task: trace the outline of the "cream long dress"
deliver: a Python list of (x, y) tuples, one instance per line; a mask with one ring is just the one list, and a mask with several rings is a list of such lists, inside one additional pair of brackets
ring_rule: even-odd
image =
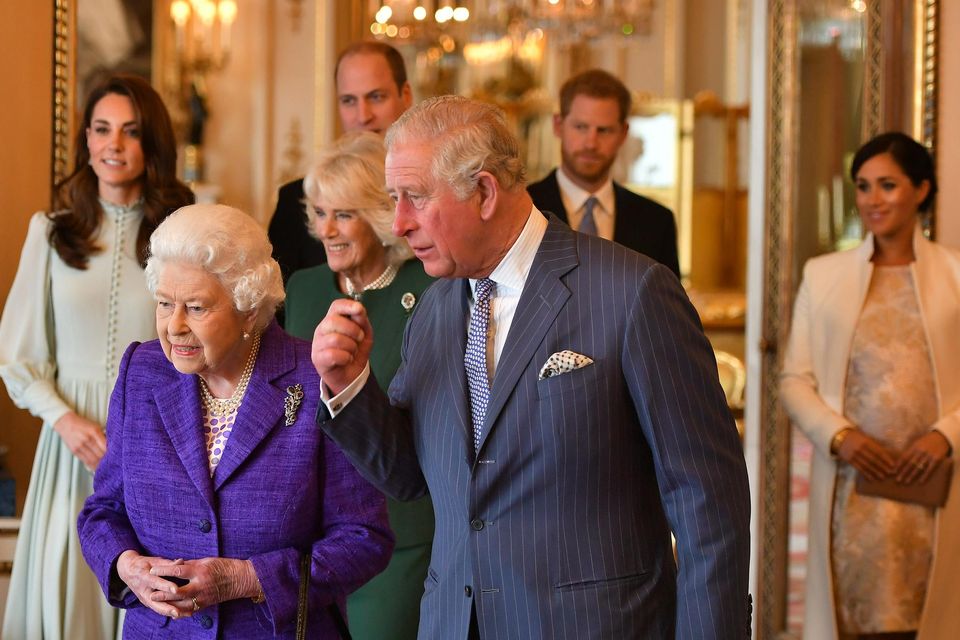
[(17, 272), (0, 323), (0, 374), (14, 403), (43, 420), (18, 536), (2, 634), (4, 640), (108, 639), (119, 635), (120, 619), (118, 611), (109, 606), (80, 552), (75, 523), (85, 499), (92, 493), (92, 475), (72, 453), (50, 426), (70, 410), (102, 425), (106, 421), (108, 400), (117, 375), (119, 358), (130, 341), (155, 338), (154, 305), (135, 255), (135, 241), (142, 214), (142, 206), (119, 207), (100, 201), (106, 212), (96, 241), (103, 251), (91, 256), (87, 270), (74, 269), (64, 264), (48, 242), (49, 221), (42, 212), (32, 216)]
[[(842, 632), (850, 634), (903, 632), (919, 629), (932, 560), (935, 514), (932, 508), (857, 494), (855, 490), (856, 472), (850, 465), (840, 462), (838, 468), (833, 513), (831, 546), (838, 625)], [(937, 417), (937, 403), (931, 361), (909, 266), (876, 266), (854, 336), (846, 381), (844, 414), (852, 423), (896, 453), (906, 450), (913, 441), (927, 433)]]

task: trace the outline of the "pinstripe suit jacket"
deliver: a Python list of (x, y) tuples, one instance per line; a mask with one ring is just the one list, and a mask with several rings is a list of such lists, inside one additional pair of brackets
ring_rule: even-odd
[[(469, 285), (462, 279), (438, 281), (424, 296), (406, 329), (401, 367), (386, 396), (372, 381), (332, 420), (320, 419), (321, 425), (369, 480), (397, 498), (408, 499), (431, 493), (437, 528), (421, 614), (421, 639), (466, 639), (471, 609), (475, 604), (482, 639), (570, 638), (575, 639), (746, 637), (747, 623), (749, 497), (742, 449), (716, 377), (716, 364), (697, 317), (675, 277), (664, 266), (609, 241), (578, 234), (552, 216), (522, 294), (493, 382), (479, 452), (474, 455), (464, 365)], [(566, 348), (591, 357), (594, 365), (538, 381), (539, 370), (551, 354)], [(670, 530), (678, 541), (679, 570), (673, 561)]]

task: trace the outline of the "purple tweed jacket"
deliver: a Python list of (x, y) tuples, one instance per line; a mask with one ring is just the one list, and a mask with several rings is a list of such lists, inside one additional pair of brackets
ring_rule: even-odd
[[(118, 381), (111, 397), (107, 426), (108, 450), (95, 476), (94, 491), (78, 518), (81, 548), (111, 604), (127, 609), (123, 638), (294, 638), (300, 554), (309, 551), (312, 556), (308, 638), (338, 638), (328, 608), (333, 602), (344, 611), (344, 597), (385, 568), (394, 547), (382, 495), (362, 479), (314, 421), (319, 397), (319, 379), (310, 361), (310, 343), (288, 336), (274, 323), (264, 332), (260, 353), (235, 425), (214, 476), (210, 477), (202, 429), (201, 404), (196, 376), (180, 374), (167, 360), (158, 341), (131, 344), (122, 359)], [(113, 568), (116, 558), (126, 549), (168, 558), (222, 557), (252, 559), (267, 600), (258, 606), (245, 598), (207, 607), (190, 618), (171, 620), (145, 607), (128, 591), (123, 592)], [(302, 384), (304, 396), (292, 426), (285, 426), (284, 402), (288, 385)]]

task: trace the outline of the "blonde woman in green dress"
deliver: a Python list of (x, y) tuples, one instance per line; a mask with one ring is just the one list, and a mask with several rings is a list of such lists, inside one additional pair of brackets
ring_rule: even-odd
[[(413, 256), (405, 240), (392, 235), (393, 203), (385, 191), (383, 139), (370, 132), (348, 134), (323, 151), (304, 180), (309, 231), (324, 244), (328, 263), (295, 272), (288, 282), (285, 321), (288, 333), (309, 340), (334, 299), (350, 297), (361, 301), (365, 306), (376, 337), (370, 359), (372, 373), (385, 389), (400, 366), (402, 336), (408, 319), (425, 289), (433, 282)], [(394, 555), (387, 569), (348, 598), (348, 625), (355, 640), (415, 640), (417, 633), (420, 600), (429, 563), (435, 519), (429, 497), (412, 502), (401, 503), (388, 498), (389, 520), (397, 539)]]

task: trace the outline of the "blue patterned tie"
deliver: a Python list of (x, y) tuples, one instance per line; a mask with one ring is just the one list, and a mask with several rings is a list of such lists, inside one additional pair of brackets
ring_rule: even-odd
[(578, 228), (578, 232), (596, 236), (597, 234), (597, 228), (593, 213), (595, 207), (598, 201), (596, 197), (592, 195), (585, 201), (583, 208), (583, 215)]
[(477, 281), (475, 289), (475, 303), (469, 326), (464, 363), (469, 389), (475, 451), (479, 449), (480, 437), (490, 392), (487, 364), (487, 343), (490, 314), (490, 299), (495, 283), (487, 277)]

